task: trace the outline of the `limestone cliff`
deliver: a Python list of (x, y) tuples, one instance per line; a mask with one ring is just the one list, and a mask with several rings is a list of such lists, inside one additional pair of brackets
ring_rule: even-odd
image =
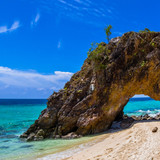
[(55, 92), (49, 97), (46, 109), (42, 111), (41, 115), (35, 122), (21, 137), (28, 138), (28, 140), (38, 140), (46, 138), (51, 138), (64, 136), (72, 132), (76, 133), (78, 135), (84, 135), (98, 133), (107, 130), (115, 119), (122, 113), (124, 107), (130, 98), (136, 94), (145, 94), (156, 100), (160, 100), (160, 33), (156, 32), (143, 32), (145, 33), (127, 32), (122, 37), (118, 37), (111, 40), (109, 44), (101, 43), (89, 57), (85, 61), (80, 71), (74, 74), (69, 82), (65, 84), (64, 88), (57, 93)]

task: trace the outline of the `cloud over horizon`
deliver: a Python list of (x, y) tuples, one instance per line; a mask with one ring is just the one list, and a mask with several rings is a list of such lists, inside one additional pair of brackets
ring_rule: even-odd
[[(0, 66), (0, 92), (1, 90), (0, 98), (3, 97), (3, 93), (6, 92), (10, 91), (12, 93), (14, 90), (14, 95), (16, 95), (18, 97), (22, 97), (29, 94), (31, 99), (32, 97), (31, 93), (34, 93), (37, 98), (40, 97), (40, 98), (44, 97), (45, 98), (49, 96), (53, 91), (57, 91), (62, 88), (63, 88), (64, 84), (69, 80), (73, 74), (74, 73), (69, 72), (55, 71), (54, 74), (50, 74), (48, 75), (42, 74), (35, 72), (31, 71), (27, 71), (17, 70), (6, 67)], [(29, 93), (30, 91), (30, 95)]]

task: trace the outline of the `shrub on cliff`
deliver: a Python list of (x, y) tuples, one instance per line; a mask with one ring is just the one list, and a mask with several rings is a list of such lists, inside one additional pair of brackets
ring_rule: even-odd
[(89, 50), (87, 54), (88, 54), (88, 60), (91, 62), (93, 62), (96, 68), (97, 69), (101, 69), (106, 67), (102, 64), (103, 55), (102, 57), (102, 55), (106, 50), (106, 45), (103, 45), (106, 43), (99, 43), (101, 44), (97, 43), (91, 43), (91, 48)]
[(147, 28), (146, 28), (143, 30), (138, 31), (141, 33), (145, 33), (149, 32), (150, 33), (155, 31), (151, 31)]
[(100, 44), (96, 43), (91, 43), (91, 47), (88, 52), (87, 54), (89, 59), (93, 61), (98, 61), (101, 57), (101, 55), (100, 54), (104, 52), (106, 48), (107, 47), (103, 46), (100, 42)]
[(112, 27), (111, 25), (107, 25), (109, 26), (105, 27), (106, 38), (109, 44), (111, 33), (112, 35), (111, 31)]
[[(87, 54), (88, 56), (88, 60), (94, 62), (94, 64), (97, 70), (98, 69), (102, 69), (106, 67), (102, 62), (103, 62), (102, 57), (103, 57), (102, 54), (107, 52), (107, 53), (111, 51), (107, 49), (109, 48), (107, 47), (106, 49), (106, 44), (104, 43), (99, 43), (101, 44), (97, 43), (93, 42), (92, 44), (91, 42), (91, 47), (88, 52)], [(112, 26), (110, 25), (109, 25), (105, 28), (106, 38), (109, 44), (110, 39)]]

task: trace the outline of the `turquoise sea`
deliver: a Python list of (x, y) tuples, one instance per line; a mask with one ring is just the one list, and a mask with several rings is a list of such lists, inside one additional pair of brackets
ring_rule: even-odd
[(42, 110), (46, 108), (46, 104), (47, 100), (29, 100), (23, 99), (25, 100), (0, 99), (0, 160), (34, 160), (43, 156), (59, 152), (81, 144), (88, 141), (90, 139), (92, 139), (92, 135), (91, 137), (84, 137), (79, 139), (71, 140), (48, 140), (36, 142), (26, 142), (20, 139), (19, 136), (28, 129), (30, 125), (34, 123), (34, 122), (39, 116)]
[[(43, 156), (61, 151), (72, 147), (80, 144), (87, 141), (93, 137), (91, 136), (73, 140), (48, 140), (37, 142), (26, 142), (20, 139), (19, 140), (19, 135), (26, 131), (29, 126), (34, 123), (34, 122), (38, 117), (43, 109), (46, 108), (46, 100), (7, 100), (9, 99), (2, 100), (1, 98), (0, 103), (0, 160), (33, 160)], [(152, 116), (154, 116), (160, 112), (160, 101), (155, 101), (149, 98), (135, 98), (130, 100), (124, 109), (125, 114), (130, 115), (128, 116), (134, 115), (138, 116), (139, 115), (143, 115), (147, 113)]]
[(153, 117), (154, 117), (158, 114), (160, 114), (160, 101), (156, 101), (148, 97), (146, 98), (131, 98), (127, 104), (124, 108), (124, 113), (128, 115), (128, 116), (132, 116), (133, 115), (138, 116), (147, 114)]

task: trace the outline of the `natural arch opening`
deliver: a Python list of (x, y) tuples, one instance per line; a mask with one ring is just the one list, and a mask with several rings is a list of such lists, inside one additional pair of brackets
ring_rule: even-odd
[(148, 96), (144, 95), (136, 95), (131, 98), (130, 98), (128, 102), (124, 107), (122, 111), (112, 124), (111, 129), (125, 129), (129, 127), (134, 123), (132, 122), (147, 120), (160, 120), (160, 101), (156, 100), (153, 99)]
[(136, 95), (134, 96), (133, 96), (125, 106), (123, 110), (125, 116), (126, 115), (130, 117), (135, 116), (139, 117), (137, 116), (145, 116), (146, 114), (151, 117), (155, 117), (160, 114), (160, 101), (155, 100), (149, 97), (150, 96), (142, 95)]

